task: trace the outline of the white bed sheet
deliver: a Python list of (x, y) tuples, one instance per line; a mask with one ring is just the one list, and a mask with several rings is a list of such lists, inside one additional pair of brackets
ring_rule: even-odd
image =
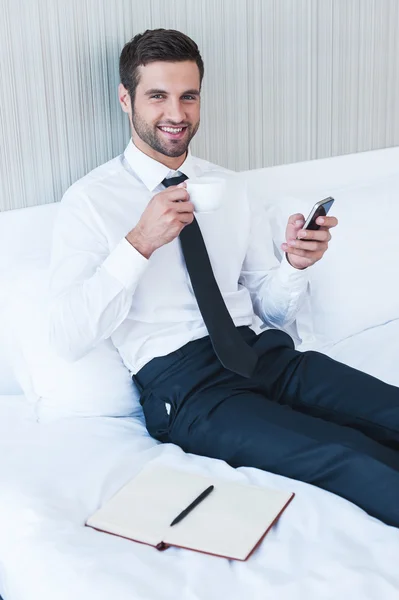
[[(185, 454), (173, 444), (161, 445), (151, 439), (141, 420), (101, 418), (73, 419), (40, 425), (35, 422), (31, 410), (20, 397), (0, 397), (0, 570), (4, 600), (159, 600), (215, 600), (224, 597), (235, 600), (264, 600), (268, 598), (283, 600), (346, 600), (396, 600), (399, 596), (399, 530), (380, 523), (349, 502), (312, 486), (250, 468), (233, 469), (221, 461)], [(251, 558), (243, 563), (176, 549), (159, 552), (151, 547), (85, 528), (85, 519), (150, 460), (230, 479), (295, 491), (297, 496)], [(329, 354), (363, 368), (395, 383), (392, 366), (398, 364), (398, 320), (345, 341), (327, 350)]]

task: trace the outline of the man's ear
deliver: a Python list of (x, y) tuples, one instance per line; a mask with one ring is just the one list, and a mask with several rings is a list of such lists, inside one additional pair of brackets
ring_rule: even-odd
[(122, 83), (120, 83), (118, 87), (118, 96), (121, 107), (124, 112), (129, 114), (131, 111), (131, 100), (130, 95), (127, 89), (126, 89)]

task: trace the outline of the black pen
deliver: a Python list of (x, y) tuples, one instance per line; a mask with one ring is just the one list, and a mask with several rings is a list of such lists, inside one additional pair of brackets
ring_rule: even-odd
[(200, 494), (194, 501), (175, 518), (170, 525), (171, 527), (179, 522), (188, 514), (204, 499), (211, 493), (215, 486), (211, 485)]

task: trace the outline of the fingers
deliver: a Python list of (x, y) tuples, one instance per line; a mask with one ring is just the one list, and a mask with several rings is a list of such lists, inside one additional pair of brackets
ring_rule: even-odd
[(300, 213), (296, 213), (292, 215), (291, 215), (288, 220), (288, 224), (290, 224), (296, 226), (301, 226), (304, 224), (305, 220), (304, 216)]
[(295, 254), (299, 256), (306, 256), (307, 253), (312, 254), (320, 252), (323, 253), (328, 249), (328, 242), (309, 241), (295, 240), (289, 240), (287, 243), (282, 245), (282, 248), (287, 252)]
[(338, 225), (338, 220), (334, 217), (317, 217), (316, 222), (320, 228), (316, 230), (302, 229), (304, 223), (302, 215), (298, 213), (293, 215), (289, 218), (286, 232), (287, 242), (282, 244), (281, 247), (285, 252), (290, 263), (296, 268), (303, 269), (319, 261), (327, 250), (331, 237), (330, 229)]
[(317, 230), (299, 230), (297, 234), (297, 238), (307, 240), (314, 240), (323, 242), (327, 242), (331, 240), (331, 234), (327, 228), (322, 227), (321, 229)]
[(183, 213), (179, 215), (179, 221), (185, 225), (190, 224), (192, 223), (194, 219), (194, 215), (191, 213)]
[(175, 231), (175, 236), (179, 235), (179, 234), (183, 227), (192, 223), (194, 219), (193, 213), (187, 213), (189, 212), (181, 213), (171, 212), (167, 217), (167, 222), (169, 227), (172, 227)]
[(189, 196), (188, 192), (184, 187), (176, 186), (172, 186), (157, 194), (154, 198), (158, 197), (162, 198), (163, 201), (168, 202), (175, 202), (182, 201), (184, 202), (189, 200)]
[(182, 202), (174, 202), (173, 206), (173, 210), (174, 210), (179, 213), (193, 213), (194, 211), (194, 206), (192, 202), (188, 201), (184, 201)]
[(331, 228), (337, 226), (338, 224), (338, 219), (335, 217), (329, 217), (325, 216), (327, 217), (319, 217), (316, 219), (316, 223), (323, 226), (327, 228)]
[(161, 192), (152, 198), (152, 202), (161, 202), (163, 206), (163, 211), (166, 213), (170, 213), (172, 219), (176, 212), (180, 221), (180, 214), (192, 214), (194, 211), (194, 207), (193, 203), (189, 201), (189, 195), (187, 191), (184, 187), (180, 187), (181, 183), (179, 186), (172, 186), (166, 190)]

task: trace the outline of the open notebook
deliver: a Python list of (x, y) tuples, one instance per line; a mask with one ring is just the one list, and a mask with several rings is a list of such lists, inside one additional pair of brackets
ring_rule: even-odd
[[(86, 525), (99, 530), (151, 545), (160, 550), (175, 546), (238, 560), (246, 560), (293, 498), (293, 493), (231, 482), (195, 474), (166, 466), (149, 464), (135, 478), (130, 481), (88, 519)], [(171, 528), (170, 523), (210, 485), (214, 485), (214, 490), (182, 520)]]

